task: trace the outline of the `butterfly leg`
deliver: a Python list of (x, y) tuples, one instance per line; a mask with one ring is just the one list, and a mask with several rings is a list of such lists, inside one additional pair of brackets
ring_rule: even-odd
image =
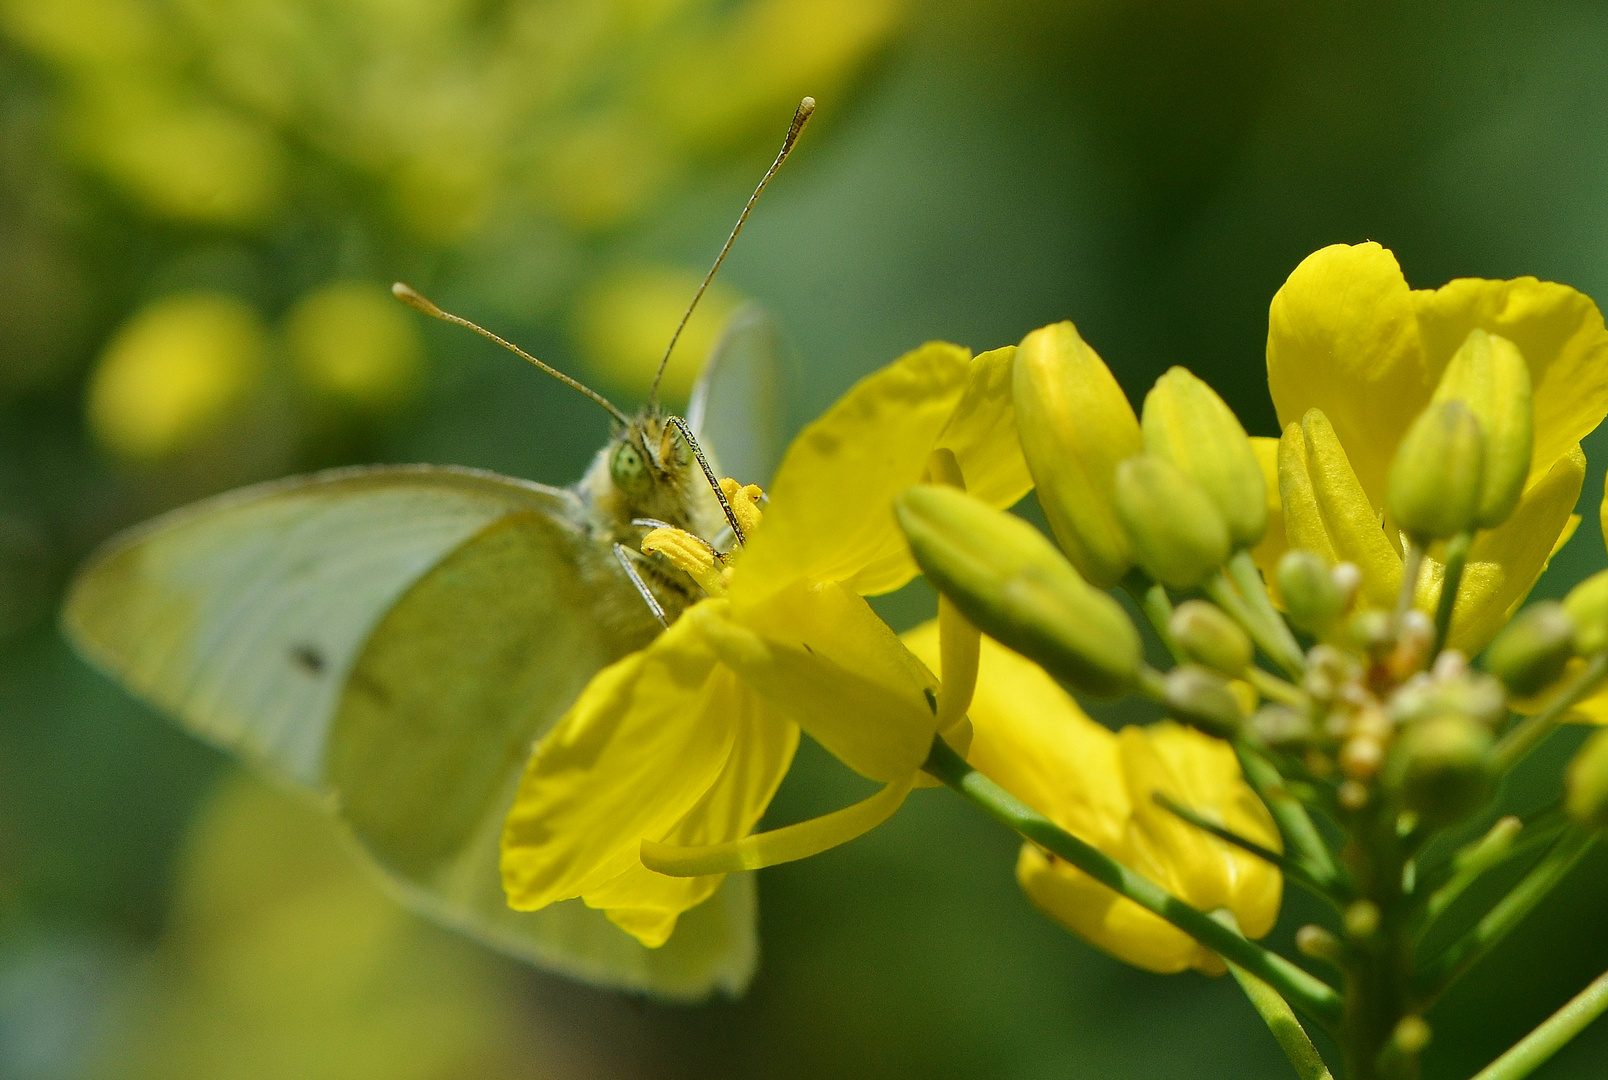
[(612, 547), (616, 558), (650, 610), (663, 627), (668, 629), (669, 622), (662, 606), (635, 566), (635, 559), (642, 557), (624, 545), (617, 542)]

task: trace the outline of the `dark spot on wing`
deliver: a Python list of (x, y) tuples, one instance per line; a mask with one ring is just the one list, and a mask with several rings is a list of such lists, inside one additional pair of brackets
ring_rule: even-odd
[(323, 674), (327, 668), (328, 663), (322, 651), (312, 644), (299, 644), (291, 648), (291, 658), (298, 668), (310, 676), (318, 676)]

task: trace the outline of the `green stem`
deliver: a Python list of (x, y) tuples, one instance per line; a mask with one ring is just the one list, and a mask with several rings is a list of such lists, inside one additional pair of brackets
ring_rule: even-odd
[(1242, 677), (1264, 697), (1298, 709), (1304, 710), (1310, 708), (1310, 702), (1305, 693), (1298, 687), (1256, 666), (1250, 666), (1242, 673)]
[(1177, 643), (1171, 631), (1170, 622), (1174, 609), (1163, 585), (1152, 581), (1141, 571), (1136, 568), (1123, 578), (1122, 585), (1146, 617), (1176, 664), (1189, 663), (1189, 658)]
[(1571, 829), (1515, 887), (1470, 930), (1434, 961), (1424, 967), (1418, 983), (1427, 990), (1422, 1004), (1425, 1009), (1498, 944), (1567, 874), (1590, 849), (1598, 838), (1596, 833)]
[(1465, 532), (1451, 539), (1446, 546), (1443, 581), (1435, 618), (1437, 650), (1446, 647), (1455, 603), (1466, 561), (1473, 538), (1472, 532)]
[(1300, 1080), (1333, 1080), (1333, 1076), (1288, 1003), (1271, 986), (1231, 962), (1228, 968), (1285, 1054)]
[(1504, 775), (1557, 727), (1573, 706), (1592, 692), (1608, 677), (1608, 651), (1592, 657), (1576, 679), (1571, 683), (1543, 709), (1522, 721), (1500, 739), (1493, 751), (1493, 768), (1496, 775)]
[(1608, 1009), (1608, 973), (1604, 973), (1535, 1029), (1475, 1076), (1471, 1080), (1521, 1080), (1543, 1064), (1559, 1049), (1576, 1036)]
[(1286, 790), (1283, 778), (1275, 767), (1253, 748), (1240, 741), (1235, 741), (1233, 745), (1246, 781), (1267, 807), (1285, 841), (1286, 846), (1314, 881), (1320, 883), (1327, 892), (1335, 892), (1342, 882), (1342, 877), (1332, 854), (1302, 803)]
[(1299, 678), (1305, 658), (1281, 619), (1265, 619), (1259, 615), (1226, 575), (1220, 572), (1202, 585), (1203, 591), (1246, 631), (1262, 652), (1292, 678)]
[(1297, 658), (1297, 669), (1304, 663), (1304, 652), (1281, 614), (1273, 603), (1261, 573), (1249, 550), (1241, 550), (1232, 556), (1228, 564), (1229, 575), (1254, 612), (1265, 621), (1279, 640), (1281, 649), (1287, 656)]
[(1517, 822), (1517, 818), (1504, 818), (1496, 824), (1490, 832), (1455, 856), (1453, 875), (1427, 896), (1417, 921), (1419, 938), (1425, 936), (1436, 922), (1474, 882), (1491, 870), (1513, 859), (1533, 851), (1542, 844), (1554, 842), (1559, 836), (1564, 826), (1561, 822), (1549, 826), (1540, 821), (1531, 822), (1498, 843), (1491, 842), (1507, 821)]
[(1330, 888), (1312, 878), (1304, 866), (1276, 852), (1206, 819), (1188, 807), (1178, 803), (1160, 791), (1152, 795), (1157, 804), (1189, 824), (1270, 864), (1311, 891), (1337, 904), (1338, 900)]
[(1065, 831), (977, 771), (940, 739), (935, 739), (924, 769), (1000, 822), (1032, 842), (1176, 926), (1208, 948), (1260, 978), (1280, 992), (1284, 998), (1324, 1025), (1338, 1024), (1342, 1014), (1342, 1001), (1334, 989), (1298, 966), (1252, 942), (1097, 849)]
[(1406, 543), (1402, 584), (1395, 613), (1398, 624), (1402, 618), (1414, 605), (1417, 583), (1420, 576), (1425, 555), (1423, 546), (1409, 539)]

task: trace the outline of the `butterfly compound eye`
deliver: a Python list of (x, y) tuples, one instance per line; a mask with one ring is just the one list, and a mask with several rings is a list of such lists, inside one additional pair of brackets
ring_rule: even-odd
[(652, 482), (644, 455), (631, 441), (623, 440), (616, 442), (611, 452), (609, 466), (612, 482), (623, 492), (631, 495), (643, 493)]

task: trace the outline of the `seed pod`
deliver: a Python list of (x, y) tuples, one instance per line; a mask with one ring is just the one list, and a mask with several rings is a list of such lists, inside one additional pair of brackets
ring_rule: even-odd
[(1602, 571), (1581, 582), (1570, 591), (1562, 602), (1564, 610), (1575, 624), (1574, 649), (1579, 656), (1591, 656), (1608, 648), (1608, 571)]
[(1413, 423), (1398, 448), (1388, 479), (1387, 506), (1400, 528), (1420, 544), (1451, 538), (1476, 527), (1483, 486), (1485, 439), (1478, 417), (1461, 401), (1451, 400), (1431, 404)]
[(1225, 562), (1230, 552), (1230, 539), (1224, 518), (1198, 485), (1169, 461), (1150, 455), (1140, 455), (1119, 463), (1116, 476), (1116, 500), (1119, 517), (1131, 540), (1138, 564), (1154, 579), (1173, 589), (1189, 589), (1201, 583)]
[(1385, 783), (1399, 794), (1403, 806), (1427, 823), (1438, 825), (1451, 824), (1477, 810), (1489, 798), (1494, 782), (1489, 758), (1493, 740), (1489, 729), (1467, 717), (1448, 713), (1408, 725), (1395, 741), (1385, 768)]
[(1576, 625), (1561, 603), (1544, 601), (1529, 606), (1519, 613), (1485, 650), (1483, 661), (1484, 667), (1498, 678), (1516, 696), (1529, 697), (1547, 688), (1561, 676), (1568, 661), (1573, 656)]
[(1237, 734), (1245, 720), (1239, 705), (1226, 680), (1215, 672), (1198, 665), (1186, 664), (1173, 669), (1165, 677), (1163, 704), (1170, 716), (1217, 738), (1230, 738)]
[(1182, 367), (1173, 367), (1159, 379), (1144, 401), (1141, 423), (1146, 453), (1168, 460), (1195, 481), (1217, 508), (1228, 528), (1231, 546), (1236, 550), (1256, 545), (1267, 530), (1268, 516), (1266, 481), (1251, 443), (1235, 414), (1209, 386)]
[(1284, 554), (1277, 567), (1278, 586), (1291, 620), (1297, 627), (1319, 636), (1324, 635), (1349, 604), (1350, 598), (1341, 590), (1324, 559), (1316, 553), (1303, 549), (1294, 549)]
[(1115, 696), (1133, 687), (1141, 664), (1141, 638), (1119, 605), (1110, 596), (1089, 586), (1046, 538), (1030, 524), (946, 485), (917, 485), (895, 499), (895, 510), (917, 562), (934, 585), (980, 630), (1035, 662), (1075, 690), (1095, 696)]
[(1169, 631), (1179, 646), (1195, 661), (1229, 677), (1238, 677), (1253, 659), (1252, 645), (1244, 630), (1216, 606), (1201, 600), (1188, 600), (1178, 606), (1169, 620)]
[(1123, 391), (1099, 356), (1084, 342), (1071, 322), (1060, 322), (1032, 332), (1020, 343), (1013, 365), (1014, 404), (1022, 448), (1044, 513), (1062, 550), (1086, 580), (1102, 590), (1116, 585), (1135, 563), (1130, 541), (1117, 516), (1113, 490), (1116, 464), (1142, 450), (1140, 426)]
[(1528, 366), (1517, 346), (1509, 340), (1477, 328), (1472, 330), (1446, 367), (1432, 401), (1461, 400), (1480, 421), (1485, 440), (1484, 469), (1476, 519), (1480, 528), (1493, 528), (1506, 520), (1517, 506), (1530, 470), (1533, 439), (1533, 414), (1531, 384)]
[(1568, 766), (1566, 805), (1568, 812), (1578, 821), (1589, 828), (1608, 829), (1608, 730), (1596, 732), (1582, 747)]

